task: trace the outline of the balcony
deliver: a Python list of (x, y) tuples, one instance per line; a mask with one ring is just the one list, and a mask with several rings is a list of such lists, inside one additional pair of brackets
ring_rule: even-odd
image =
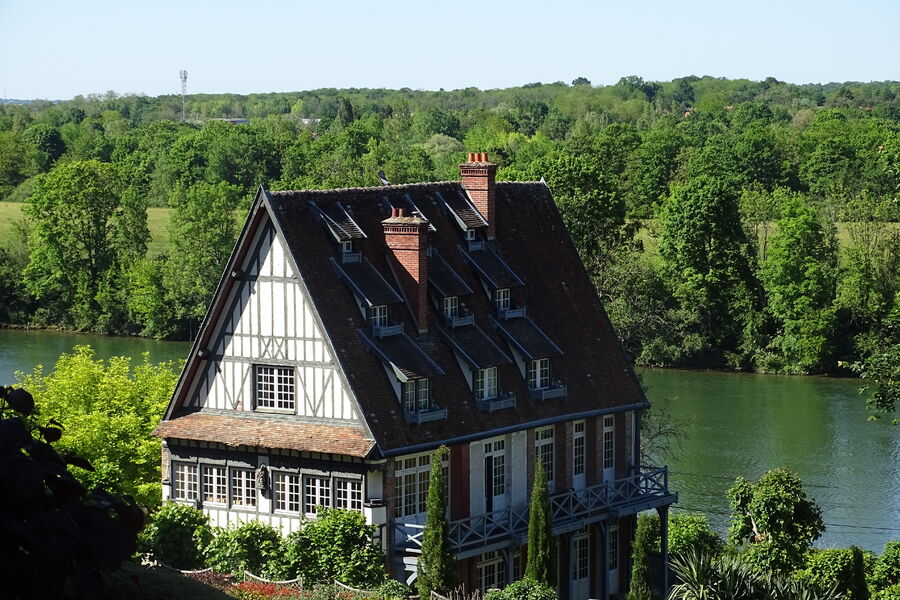
[(567, 397), (567, 386), (563, 385), (560, 381), (556, 380), (551, 382), (547, 387), (535, 389), (529, 389), (529, 395), (533, 401), (542, 401), (555, 398)]
[(525, 307), (516, 307), (514, 308), (505, 308), (498, 309), (498, 316), (500, 319), (505, 321), (511, 319), (525, 317)]
[(407, 423), (419, 425), (423, 423), (439, 420), (446, 419), (449, 411), (445, 408), (432, 407), (428, 409), (416, 411), (404, 411), (405, 419)]
[(373, 325), (373, 336), (376, 338), (381, 339), (385, 337), (402, 334), (404, 330), (402, 323), (394, 325)]
[(353, 263), (361, 263), (361, 252), (342, 252), (341, 254), (342, 264)]
[(470, 252), (484, 249), (484, 240), (468, 240), (468, 248)]
[(516, 396), (511, 392), (499, 393), (497, 397), (486, 399), (477, 399), (475, 400), (477, 408), (481, 411), (491, 413), (503, 409), (515, 406), (516, 404)]
[(474, 316), (471, 314), (465, 314), (467, 315), (462, 315), (450, 317), (446, 317), (446, 323), (449, 327), (454, 328), (470, 325), (474, 324)]
[[(592, 486), (581, 490), (572, 490), (551, 495), (550, 502), (553, 536), (578, 530), (588, 524), (637, 513), (641, 511), (674, 503), (678, 495), (669, 492), (667, 467), (647, 470), (625, 478)], [(529, 505), (527, 504), (452, 521), (449, 525), (449, 535), (453, 551), (459, 559), (479, 554), (491, 549), (498, 549), (513, 543), (523, 543), (527, 536)], [(420, 554), (424, 525), (392, 522), (395, 549), (401, 553)]]

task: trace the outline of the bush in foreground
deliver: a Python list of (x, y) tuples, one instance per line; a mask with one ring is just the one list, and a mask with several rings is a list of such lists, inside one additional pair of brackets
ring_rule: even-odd
[(204, 565), (203, 551), (213, 538), (208, 515), (190, 506), (176, 503), (170, 503), (163, 506), (152, 514), (148, 523), (138, 537), (138, 550), (143, 554), (148, 554), (155, 560), (165, 565), (180, 569), (198, 569)]

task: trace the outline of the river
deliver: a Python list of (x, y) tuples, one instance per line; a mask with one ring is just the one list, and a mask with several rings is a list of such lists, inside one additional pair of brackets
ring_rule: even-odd
[[(670, 487), (679, 493), (679, 508), (706, 512), (716, 529), (725, 533), (728, 509), (725, 493), (738, 475), (753, 480), (767, 469), (784, 465), (800, 475), (807, 493), (820, 504), (828, 530), (816, 544), (821, 547), (856, 545), (879, 553), (888, 539), (900, 539), (900, 427), (866, 421), (865, 403), (858, 393), (859, 380), (815, 377), (796, 377), (692, 371), (639, 369), (651, 402), (660, 403), (667, 399), (672, 418), (683, 424), (683, 434), (669, 462), (671, 472)], [(48, 373), (59, 355), (77, 344), (91, 344), (102, 359), (115, 355), (132, 356), (137, 362), (146, 351), (153, 362), (184, 359), (189, 351), (189, 343), (49, 332), (0, 329), (0, 383), (12, 382), (15, 370), (30, 372), (35, 364), (43, 364)]]

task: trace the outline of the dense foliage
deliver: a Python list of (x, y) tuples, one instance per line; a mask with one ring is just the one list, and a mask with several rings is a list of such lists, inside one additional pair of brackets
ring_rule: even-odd
[(626, 596), (626, 600), (651, 600), (652, 596), (649, 569), (649, 555), (653, 546), (653, 524), (649, 515), (639, 515), (636, 528), (635, 536), (632, 542), (631, 562), (632, 567), (629, 590)]
[[(101, 95), (63, 102), (0, 106), (0, 199), (28, 202), (29, 225), (21, 234), (8, 233), (0, 246), (0, 272), (26, 270), (25, 287), (0, 281), (0, 296), (11, 299), (1, 317), (10, 321), (159, 336), (191, 336), (236, 236), (235, 220), (260, 184), (276, 189), (378, 185), (379, 169), (394, 183), (455, 179), (466, 151), (485, 151), (500, 165), (498, 179), (546, 179), (628, 351), (643, 364), (723, 367), (797, 373), (841, 371), (840, 362), (860, 365), (873, 356), (893, 357), (888, 314), (897, 309), (900, 274), (900, 83), (792, 85), (769, 78), (763, 81), (686, 77), (669, 82), (649, 82), (632, 75), (611, 86), (595, 87), (585, 80), (483, 91), (472, 88), (450, 91), (327, 89), (279, 94), (188, 96), (189, 122), (179, 122), (180, 98)], [(172, 206), (168, 246), (144, 253), (147, 229), (139, 214), (147, 206)], [(875, 361), (867, 371), (882, 380), (885, 361)], [(85, 258), (89, 243), (99, 251)], [(249, 120), (236, 125), (221, 118)]]
[(551, 586), (539, 583), (527, 578), (522, 580), (514, 582), (501, 589), (493, 589), (487, 592), (484, 596), (484, 600), (558, 600), (558, 595), (555, 589)]
[(556, 557), (554, 551), (555, 546), (551, 533), (551, 518), (549, 492), (546, 476), (542, 461), (538, 460), (535, 465), (535, 473), (530, 499), (525, 577), (537, 583), (553, 587), (556, 583)]
[(88, 489), (69, 472), (70, 464), (89, 472), (93, 466), (81, 456), (59, 451), (51, 445), (64, 437), (61, 424), (43, 414), (43, 407), (23, 388), (0, 387), (0, 495), (0, 574), (3, 578), (3, 596), (10, 598), (106, 598), (110, 592), (109, 577), (134, 551), (135, 538), (143, 523), (141, 512), (130, 499), (121, 499), (100, 488)]
[(148, 522), (138, 537), (138, 550), (158, 562), (177, 569), (200, 569), (204, 564), (204, 550), (210, 543), (213, 532), (208, 515), (190, 506), (176, 503), (166, 503), (150, 515)]
[(74, 453), (87, 459), (93, 466), (92, 470), (76, 469), (73, 474), (87, 487), (100, 486), (114, 493), (132, 495), (140, 504), (150, 507), (159, 505), (161, 494), (160, 441), (150, 434), (159, 422), (173, 392), (178, 376), (176, 365), (172, 363), (151, 364), (146, 354), (142, 363), (132, 367), (130, 358), (114, 357), (106, 361), (95, 358), (94, 351), (88, 346), (77, 346), (71, 354), (62, 354), (51, 373), (46, 376), (41, 365), (20, 380), (20, 384), (32, 391), (44, 417), (54, 419), (66, 425), (67, 435), (56, 444), (61, 451)]

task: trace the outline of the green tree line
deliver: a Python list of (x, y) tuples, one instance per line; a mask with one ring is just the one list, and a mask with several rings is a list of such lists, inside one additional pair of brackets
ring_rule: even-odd
[[(380, 169), (392, 183), (455, 179), (466, 151), (485, 151), (499, 166), (499, 179), (547, 181), (629, 354), (640, 364), (715, 367), (791, 373), (834, 372), (898, 350), (890, 314), (897, 312), (900, 286), (900, 82), (809, 85), (690, 76), (667, 82), (649, 82), (631, 75), (610, 86), (593, 86), (585, 79), (494, 90), (326, 89), (278, 94), (188, 96), (188, 122), (180, 122), (180, 98), (106, 95), (79, 97), (66, 102), (0, 106), (0, 199), (27, 203), (25, 223), (0, 248), (0, 272), (11, 274), (0, 283), (2, 321), (167, 337), (189, 337), (201, 317), (237, 232), (235, 220), (260, 184), (276, 190), (378, 185)], [(148, 257), (147, 206), (172, 206), (168, 250)]]

